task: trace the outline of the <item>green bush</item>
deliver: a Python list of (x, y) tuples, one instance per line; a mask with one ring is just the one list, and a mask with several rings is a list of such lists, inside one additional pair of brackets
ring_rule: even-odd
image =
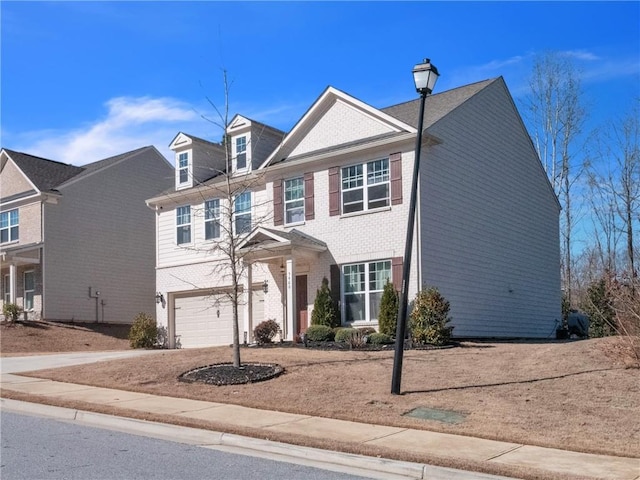
[(389, 344), (393, 343), (393, 342), (392, 338), (388, 335), (384, 333), (372, 333), (372, 334), (368, 336), (368, 343), (372, 344), (373, 345), (380, 345)]
[(274, 320), (270, 319), (262, 322), (255, 327), (254, 332), (254, 336), (258, 344), (262, 344), (271, 343), (273, 339), (276, 335), (280, 328), (278, 323)]
[(133, 348), (152, 348), (156, 345), (158, 337), (158, 331), (155, 320), (145, 313), (137, 313), (129, 333), (130, 346)]
[(451, 319), (449, 315), (450, 304), (439, 292), (436, 288), (432, 287), (425, 290), (421, 290), (416, 296), (411, 314), (409, 320), (412, 338), (415, 343), (422, 344), (443, 345), (447, 344), (450, 340), (453, 327), (447, 325)]
[(399, 295), (393, 284), (388, 281), (385, 285), (381, 299), (379, 315), (378, 314), (379, 332), (385, 334), (391, 337), (395, 337), (397, 325), (397, 318), (399, 306)]
[(589, 317), (589, 337), (594, 338), (615, 335), (617, 326), (616, 319), (616, 314), (613, 305), (613, 299), (610, 290), (604, 278), (593, 283), (588, 287), (587, 296), (582, 306), (584, 311)]
[(3, 308), (3, 312), (5, 320), (14, 322), (18, 320), (20, 313), (24, 310), (16, 304), (12, 303), (4, 303)]
[(340, 326), (340, 321), (333, 302), (331, 292), (329, 288), (328, 281), (325, 276), (322, 281), (320, 289), (317, 290), (311, 321), (311, 325), (324, 325), (332, 328)]
[(340, 328), (335, 331), (335, 341), (337, 342), (344, 343), (348, 341), (349, 341), (350, 337), (356, 333), (358, 331), (354, 328), (350, 328), (346, 327), (348, 328)]
[(367, 336), (371, 334), (376, 333), (376, 329), (372, 327), (362, 327), (357, 329), (362, 335), (366, 335)]
[(312, 325), (307, 328), (305, 334), (307, 340), (314, 341), (334, 341), (334, 332), (332, 328), (328, 326), (324, 325)]

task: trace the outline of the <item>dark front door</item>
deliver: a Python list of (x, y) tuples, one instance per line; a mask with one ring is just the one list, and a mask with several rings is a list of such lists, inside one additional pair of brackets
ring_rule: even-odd
[(296, 331), (296, 335), (305, 332), (308, 326), (307, 294), (307, 275), (298, 275), (296, 278), (296, 318), (297, 320), (295, 329)]

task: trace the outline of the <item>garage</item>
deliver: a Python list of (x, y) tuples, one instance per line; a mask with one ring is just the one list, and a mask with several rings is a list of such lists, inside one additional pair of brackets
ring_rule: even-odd
[[(195, 348), (222, 345), (229, 345), (233, 343), (233, 306), (227, 297), (221, 293), (217, 295), (196, 295), (175, 297), (174, 301), (175, 315), (175, 328), (176, 340), (181, 348)], [(262, 319), (264, 310), (263, 303), (263, 291), (253, 291), (254, 319), (253, 325), (257, 325)], [(240, 341), (244, 341), (244, 305), (238, 305)]]

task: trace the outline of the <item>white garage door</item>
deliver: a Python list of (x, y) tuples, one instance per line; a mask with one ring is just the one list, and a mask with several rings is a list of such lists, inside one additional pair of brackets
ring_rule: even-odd
[[(175, 300), (175, 328), (176, 334), (182, 348), (193, 348), (220, 345), (230, 345), (233, 341), (233, 333), (232, 326), (233, 312), (231, 303), (222, 295), (216, 296), (207, 295), (203, 296), (178, 297)], [(243, 323), (243, 306), (239, 304), (239, 325), (241, 330)]]

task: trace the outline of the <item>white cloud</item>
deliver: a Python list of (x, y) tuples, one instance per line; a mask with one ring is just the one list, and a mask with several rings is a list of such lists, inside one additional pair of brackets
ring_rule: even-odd
[(116, 97), (106, 102), (107, 113), (105, 117), (70, 131), (48, 130), (15, 135), (14, 149), (46, 158), (76, 165), (82, 165), (148, 145), (153, 145), (167, 157), (172, 158), (167, 146), (179, 130), (197, 135), (199, 131), (204, 131), (207, 125), (189, 105), (172, 98), (130, 97)]

